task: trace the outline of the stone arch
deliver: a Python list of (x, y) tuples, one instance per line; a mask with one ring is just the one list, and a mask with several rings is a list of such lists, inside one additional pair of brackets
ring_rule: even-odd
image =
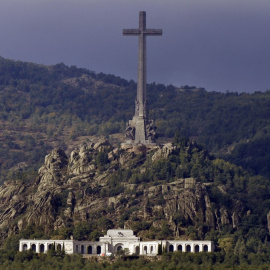
[(79, 248), (77, 244), (76, 246), (76, 253), (80, 252), (79, 251)]
[(36, 251), (36, 244), (32, 244), (31, 246), (31, 250), (34, 251)]
[(195, 245), (194, 252), (197, 253), (201, 250), (200, 249), (199, 245)]
[(117, 252), (118, 252), (123, 249), (123, 244), (121, 243), (117, 243), (119, 244), (116, 244), (114, 249), (116, 253)]
[(40, 247), (40, 253), (44, 253), (45, 252), (45, 248), (44, 244), (41, 244)]
[(186, 252), (191, 252), (191, 247), (192, 246), (188, 245), (186, 247)]
[(205, 252), (208, 252), (209, 250), (208, 245), (204, 245), (203, 248), (204, 253)]
[(81, 254), (84, 254), (85, 252), (85, 248), (83, 244), (81, 247)]
[(92, 245), (88, 246), (87, 251), (88, 254), (92, 254), (92, 246), (90, 246)]
[(28, 248), (27, 244), (23, 244), (23, 251), (27, 251), (28, 249)]
[(178, 251), (182, 252), (183, 250), (183, 248), (181, 244), (177, 246), (179, 247), (178, 248), (177, 247)]
[(97, 246), (97, 254), (101, 254), (101, 246)]
[(150, 249), (150, 254), (153, 254), (153, 246), (151, 244)]
[(52, 248), (52, 244), (49, 244), (48, 247), (49, 250), (53, 249)]
[(169, 252), (173, 252), (174, 251), (174, 247), (171, 243), (171, 245), (169, 245)]
[(146, 256), (147, 252), (147, 246), (144, 246), (143, 252)]
[(140, 254), (140, 250), (139, 246), (136, 246), (135, 250), (135, 254), (138, 255)]
[(57, 250), (60, 251), (61, 251), (62, 247), (61, 244), (57, 244)]

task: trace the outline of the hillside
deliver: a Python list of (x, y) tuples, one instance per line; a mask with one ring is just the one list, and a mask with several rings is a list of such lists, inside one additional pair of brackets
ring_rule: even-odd
[[(25, 171), (37, 170), (46, 154), (53, 148), (59, 146), (69, 152), (72, 148), (86, 140), (90, 140), (95, 136), (104, 136), (108, 138), (113, 134), (122, 133), (128, 120), (132, 118), (134, 111), (134, 103), (136, 92), (136, 84), (132, 81), (128, 81), (112, 75), (108, 75), (61, 64), (46, 66), (0, 58), (0, 121), (1, 125), (0, 144), (0, 178), (1, 182)], [(256, 174), (260, 174), (270, 177), (269, 165), (270, 127), (270, 92), (249, 94), (207, 92), (206, 89), (186, 86), (178, 87), (152, 83), (147, 86), (150, 109), (150, 118), (154, 119), (158, 128), (159, 137), (161, 142), (169, 141), (176, 134), (193, 138), (202, 143), (215, 155), (242, 166)]]
[[(202, 265), (199, 269), (225, 262), (225, 268), (241, 264), (258, 265), (269, 262), (270, 255), (269, 234), (270, 224), (269, 169), (270, 125), (270, 92), (247, 94), (208, 92), (204, 89), (191, 86), (178, 87), (152, 83), (147, 86), (150, 109), (150, 118), (154, 119), (158, 128), (159, 142), (166, 145), (150, 149), (139, 147), (124, 149), (120, 148), (126, 123), (133, 116), (136, 84), (118, 77), (65, 65), (45, 66), (0, 58), (0, 120), (1, 124), (0, 145), (0, 227), (2, 250), (0, 264), (6, 269), (13, 269), (16, 263), (23, 269), (29, 264), (45, 263), (46, 257), (36, 257), (32, 254), (16, 254), (19, 238), (40, 238), (65, 239), (69, 238), (95, 240), (109, 228), (130, 228), (144, 240), (157, 239), (209, 239), (215, 242), (217, 253), (208, 256), (204, 255), (196, 256), (163, 255), (162, 264)], [(82, 265), (76, 258), (70, 259), (58, 254), (48, 258), (48, 263), (57, 262), (64, 264), (73, 259)], [(110, 264), (101, 264), (106, 267), (110, 268)]]
[[(46, 234), (55, 234), (51, 231), (72, 227), (81, 222), (87, 222), (99, 230), (104, 232), (107, 228), (120, 227), (131, 228), (147, 239), (172, 237), (211, 238), (209, 233), (213, 230), (221, 232), (225, 230), (240, 230), (243, 225), (247, 227), (252, 219), (252, 225), (261, 226), (267, 235), (267, 215), (270, 208), (260, 206), (268, 204), (268, 198), (267, 179), (251, 176), (241, 168), (219, 159), (214, 159), (205, 148), (192, 141), (182, 138), (176, 138), (175, 143), (148, 150), (144, 146), (125, 149), (115, 148), (106, 141), (91, 142), (74, 151), (68, 157), (62, 149), (55, 149), (45, 157), (45, 161), (35, 178), (32, 174), (28, 180), (15, 179), (7, 182), (0, 188), (0, 199), (2, 212), (0, 216), (0, 227), (3, 231), (12, 232), (25, 230), (30, 224), (43, 228)], [(75, 239), (92, 236), (81, 235)], [(98, 219), (99, 226), (95, 224)]]
[[(260, 176), (252, 176), (242, 168), (220, 159), (216, 159), (210, 155), (205, 147), (183, 137), (175, 137), (173, 144), (169, 143), (161, 147), (147, 149), (143, 146), (123, 149), (113, 146), (107, 141), (89, 142), (74, 150), (68, 155), (59, 148), (53, 150), (46, 156), (43, 164), (36, 175), (28, 175), (27, 179), (14, 179), (6, 182), (0, 188), (0, 228), (2, 239), (6, 239), (4, 248), (17, 251), (19, 238), (68, 239), (72, 236), (79, 240), (95, 240), (111, 228), (130, 228), (144, 240), (157, 239), (208, 239), (213, 241), (221, 255), (205, 256), (204, 262), (213, 260), (215, 256), (223, 261), (233, 256), (238, 260), (261, 263), (268, 258), (270, 248), (268, 240), (270, 223), (269, 216), (270, 203), (269, 196), (269, 180)], [(17, 260), (26, 260), (26, 256), (33, 259), (33, 254), (25, 254)], [(4, 252), (0, 259), (10, 260)], [(15, 257), (16, 251), (10, 258)]]

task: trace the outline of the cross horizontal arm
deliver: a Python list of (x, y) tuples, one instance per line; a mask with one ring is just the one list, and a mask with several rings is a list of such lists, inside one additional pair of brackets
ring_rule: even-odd
[(130, 36), (140, 35), (142, 33), (145, 35), (154, 36), (158, 36), (162, 35), (162, 29), (145, 29), (143, 32), (139, 29), (123, 29), (123, 35), (132, 35)]
[(123, 29), (123, 35), (140, 35), (141, 31), (138, 29)]
[(145, 29), (144, 32), (144, 34), (152, 36), (162, 35), (162, 29)]

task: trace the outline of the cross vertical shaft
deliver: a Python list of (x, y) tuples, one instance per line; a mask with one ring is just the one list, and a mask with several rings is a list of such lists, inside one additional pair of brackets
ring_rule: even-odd
[(131, 139), (136, 143), (145, 143), (152, 142), (151, 135), (147, 129), (147, 125), (149, 125), (148, 120), (148, 114), (146, 98), (146, 36), (158, 36), (162, 35), (162, 29), (146, 29), (146, 11), (140, 11), (139, 16), (139, 29), (123, 29), (123, 35), (136, 36), (140, 37), (139, 38), (138, 66), (137, 98), (135, 104), (135, 115), (129, 124), (128, 128), (132, 128), (135, 134), (134, 138)]
[(149, 117), (146, 115), (144, 115), (144, 107), (146, 100), (146, 37), (144, 33), (146, 26), (146, 13), (144, 12), (140, 12), (139, 19), (139, 28), (140, 32), (139, 39), (139, 47), (138, 66), (138, 70), (137, 99), (139, 103), (139, 110), (138, 115), (141, 117)]

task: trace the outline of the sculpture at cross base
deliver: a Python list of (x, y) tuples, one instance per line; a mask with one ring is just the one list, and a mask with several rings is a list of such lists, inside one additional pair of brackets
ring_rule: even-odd
[(158, 36), (162, 35), (162, 29), (146, 29), (146, 11), (140, 11), (139, 16), (139, 29), (123, 29), (123, 35), (134, 36), (139, 36), (139, 44), (138, 67), (137, 97), (135, 103), (135, 114), (132, 120), (131, 119), (127, 125), (126, 132), (126, 143), (135, 143), (150, 144), (155, 142), (156, 133), (156, 129), (153, 120), (148, 120), (148, 106), (146, 96), (146, 36)]

